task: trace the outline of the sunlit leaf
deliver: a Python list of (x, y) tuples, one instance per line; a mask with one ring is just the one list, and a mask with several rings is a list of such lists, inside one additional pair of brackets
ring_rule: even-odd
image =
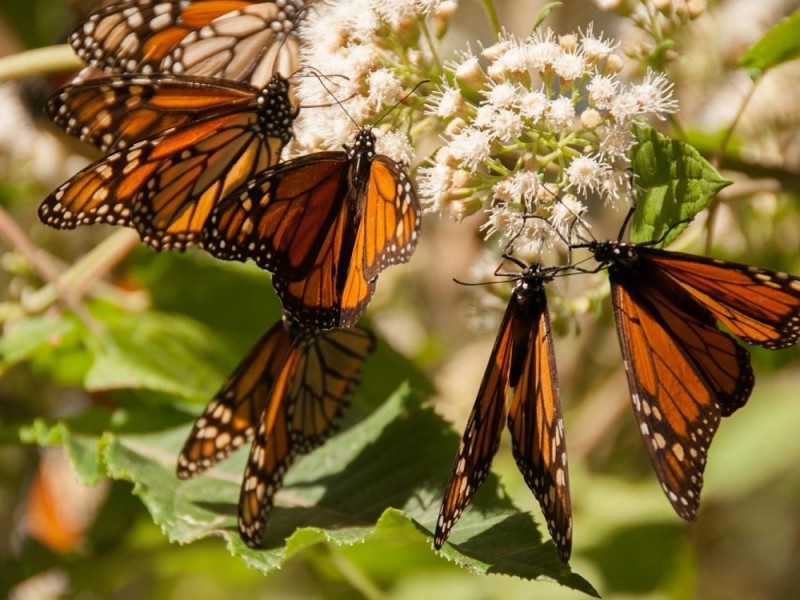
[(631, 166), (635, 175), (636, 197), (636, 211), (633, 218), (631, 233), (631, 240), (638, 243), (658, 240), (660, 245), (667, 245), (683, 231), (694, 216), (705, 208), (711, 198), (731, 182), (723, 178), (692, 146), (669, 138), (646, 126), (636, 126), (634, 130), (636, 143), (631, 153)]
[(748, 70), (754, 79), (769, 69), (797, 58), (800, 54), (800, 9), (782, 20), (768, 31), (761, 39), (748, 49), (739, 61), (739, 65)]

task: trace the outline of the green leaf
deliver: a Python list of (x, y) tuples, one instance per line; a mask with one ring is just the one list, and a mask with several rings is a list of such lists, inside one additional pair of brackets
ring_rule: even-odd
[(0, 357), (5, 366), (9, 366), (30, 358), (44, 345), (51, 345), (53, 339), (68, 334), (75, 329), (74, 321), (63, 318), (48, 317), (33, 317), (8, 325), (0, 339)]
[[(236, 532), (236, 505), (246, 452), (240, 452), (203, 476), (180, 482), (174, 474), (176, 456), (188, 432), (188, 426), (152, 434), (116, 437), (106, 446), (105, 457), (111, 477), (129, 480), (161, 528), (172, 541), (187, 543), (213, 534), (224, 538), (231, 553), (241, 556), (246, 563), (266, 573), (282, 565), (291, 556), (320, 541), (344, 546), (364, 541), (375, 532), (393, 531), (396, 535), (430, 538), (437, 518), (442, 488), (448, 475), (458, 439), (431, 409), (422, 406), (405, 386), (376, 411), (310, 455), (299, 459), (290, 471), (268, 519), (264, 550), (253, 550), (243, 545)], [(454, 531), (442, 554), (472, 571), (502, 573), (532, 579), (544, 577), (590, 594), (597, 594), (589, 584), (558, 561), (552, 542), (545, 542), (530, 516), (517, 511), (502, 493), (497, 478), (491, 475)]]
[(550, 14), (553, 10), (563, 5), (563, 3), (559, 1), (555, 1), (547, 4), (540, 9), (534, 21), (534, 24), (532, 28), (532, 33), (535, 33), (539, 27)]
[(640, 125), (633, 128), (636, 143), (631, 153), (631, 165), (635, 175), (635, 184), (637, 191), (636, 210), (631, 227), (631, 240), (637, 243), (648, 242), (657, 240), (661, 246), (668, 244), (682, 232), (695, 215), (705, 208), (712, 197), (731, 182), (725, 179), (691, 145), (665, 137), (648, 126)]
[(748, 49), (739, 61), (739, 65), (748, 70), (752, 78), (755, 79), (771, 68), (792, 60), (800, 56), (800, 9), (788, 17), (782, 20), (768, 31), (761, 39)]
[(149, 311), (144, 313), (114, 315), (103, 319), (109, 329), (90, 343), (95, 359), (83, 382), (87, 390), (142, 389), (163, 392), (190, 399), (209, 399), (216, 390), (225, 373), (219, 369), (220, 363), (224, 364), (226, 357), (214, 343), (214, 336), (196, 321), (177, 315), (170, 315)]

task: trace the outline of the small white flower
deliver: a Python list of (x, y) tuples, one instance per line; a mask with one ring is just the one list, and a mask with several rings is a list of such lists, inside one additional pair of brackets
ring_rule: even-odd
[(487, 102), (496, 108), (512, 108), (517, 104), (519, 91), (518, 87), (509, 82), (504, 82), (492, 85), (487, 95)]
[(540, 120), (544, 114), (548, 106), (548, 100), (544, 93), (540, 91), (532, 91), (524, 94), (519, 101), (519, 108), (522, 115), (528, 119), (535, 122)]
[(638, 85), (632, 86), (631, 95), (636, 99), (643, 113), (650, 113), (663, 120), (666, 114), (670, 114), (675, 113), (678, 109), (678, 103), (672, 96), (674, 85), (666, 77), (663, 73), (657, 73), (648, 69), (644, 82)]
[(580, 217), (587, 211), (587, 207), (582, 203), (573, 195), (568, 193), (561, 195), (552, 207), (549, 221), (554, 229), (558, 232), (559, 239), (572, 243), (579, 243), (588, 237), (588, 224)]
[(630, 171), (614, 169), (608, 172), (605, 177), (600, 191), (606, 205), (616, 207), (623, 203), (629, 203), (632, 199), (631, 176)]
[(611, 99), (609, 110), (618, 124), (623, 125), (629, 124), (632, 119), (641, 113), (641, 108), (637, 98), (632, 94), (624, 92)]
[(515, 46), (507, 51), (503, 56), (489, 65), (488, 72), (489, 76), (494, 80), (501, 80), (505, 77), (511, 75), (527, 73), (529, 66), (528, 51), (526, 47), (522, 46)]
[(484, 239), (487, 240), (498, 233), (504, 241), (517, 234), (522, 230), (525, 220), (520, 212), (505, 203), (500, 203), (487, 210), (488, 214), (487, 221), (479, 227), (484, 233)]
[(376, 9), (381, 18), (389, 23), (393, 28), (397, 28), (402, 25), (422, 15), (422, 8), (416, 0), (382, 0), (376, 4)]
[(539, 181), (538, 176), (534, 171), (520, 171), (499, 181), (493, 188), (493, 195), (495, 199), (509, 204), (520, 205), (524, 212), (528, 213), (532, 213), (534, 209), (534, 204), (539, 188)]
[(547, 114), (547, 119), (555, 129), (560, 129), (565, 128), (572, 124), (575, 117), (575, 108), (570, 98), (566, 97), (559, 97), (549, 102)]
[(457, 78), (476, 90), (481, 88), (486, 78), (478, 58), (474, 56), (467, 56), (461, 63), (457, 65), (454, 72)]
[(377, 50), (374, 46), (367, 44), (362, 44), (358, 45), (354, 45), (348, 48), (348, 53), (345, 59), (345, 64), (340, 66), (350, 79), (357, 82), (371, 71), (379, 67), (381, 63), (381, 58)]
[(431, 94), (428, 106), (428, 112), (442, 118), (449, 118), (461, 115), (465, 107), (464, 99), (459, 90), (448, 86), (445, 81), (442, 86)]
[(477, 129), (473, 127), (465, 127), (460, 133), (452, 138), (448, 145), (450, 152), (455, 159), (459, 161), (462, 166), (468, 169), (473, 169), (479, 164), (483, 162), (490, 156), (491, 148), (491, 136), (488, 132)]
[(401, 82), (393, 72), (386, 68), (382, 68), (369, 73), (367, 80), (369, 89), (368, 103), (377, 110), (384, 106), (393, 104), (400, 100), (404, 92), (404, 89)]
[(600, 140), (599, 147), (601, 155), (609, 159), (614, 162), (622, 161), (627, 162), (628, 152), (635, 142), (632, 132), (628, 126), (620, 125), (614, 125), (604, 126), (600, 132)]
[(541, 73), (554, 66), (564, 52), (555, 39), (553, 31), (549, 29), (543, 33), (536, 31), (526, 46), (526, 53), (528, 66), (533, 69)]
[(609, 109), (614, 99), (619, 92), (619, 83), (615, 78), (607, 76), (595, 76), (587, 87), (589, 94), (589, 103), (595, 108), (599, 110), (605, 110)]
[(449, 198), (453, 181), (453, 170), (444, 163), (436, 162), (433, 165), (421, 167), (418, 171), (417, 181), (419, 193), (422, 203), (424, 209), (430, 211), (441, 211)]
[(575, 158), (571, 161), (565, 172), (570, 188), (575, 189), (580, 193), (584, 194), (588, 191), (598, 191), (602, 186), (605, 173), (609, 170), (609, 166), (593, 157), (581, 155)]
[(396, 162), (402, 165), (408, 165), (412, 163), (415, 153), (412, 145), (407, 135), (395, 129), (387, 131), (375, 128), (374, 132), (376, 136), (376, 152), (387, 156)]
[(588, 68), (583, 57), (579, 54), (563, 52), (554, 63), (553, 66), (556, 73), (562, 80), (569, 81), (577, 80), (584, 75)]
[(612, 42), (609, 40), (604, 40), (602, 32), (596, 37), (593, 32), (593, 25), (591, 22), (586, 31), (581, 33), (581, 46), (584, 53), (589, 60), (596, 63), (610, 55), (619, 46), (619, 42)]

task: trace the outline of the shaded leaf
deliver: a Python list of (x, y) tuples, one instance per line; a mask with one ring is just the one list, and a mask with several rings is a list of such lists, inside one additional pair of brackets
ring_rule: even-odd
[(224, 374), (218, 368), (224, 354), (215, 346), (213, 334), (193, 319), (149, 311), (141, 314), (123, 314), (104, 318), (108, 330), (88, 343), (95, 359), (86, 376), (84, 384), (87, 390), (130, 389), (145, 389), (167, 393), (186, 398), (211, 398)]
[[(362, 422), (330, 440), (324, 447), (299, 460), (289, 472), (268, 519), (264, 550), (253, 550), (242, 543), (236, 531), (236, 505), (246, 452), (240, 452), (202, 477), (180, 482), (174, 474), (176, 457), (189, 428), (184, 427), (147, 435), (115, 437), (106, 447), (105, 456), (110, 474), (115, 478), (131, 480), (155, 520), (171, 540), (184, 543), (210, 535), (222, 535), (231, 551), (264, 573), (280, 566), (287, 558), (313, 544), (324, 541), (337, 544), (350, 544), (365, 541), (374, 529), (391, 528), (410, 536), (412, 529), (429, 540), (437, 518), (441, 493), (457, 442), (455, 434), (429, 409), (421, 406), (405, 387)], [(490, 477), (457, 527), (442, 555), (474, 571), (510, 574), (526, 578), (546, 577), (587, 593), (595, 593), (589, 584), (560, 563), (551, 542), (543, 543), (540, 532), (529, 515), (519, 513), (503, 495), (495, 477)]]
[(6, 367), (31, 358), (42, 345), (51, 345), (53, 339), (71, 332), (75, 329), (75, 322), (64, 318), (35, 316), (15, 322), (6, 327), (0, 340), (0, 358)]
[(640, 125), (633, 128), (636, 143), (631, 152), (631, 166), (635, 174), (635, 185), (637, 190), (636, 207), (631, 230), (631, 241), (638, 243), (659, 240), (659, 245), (667, 245), (685, 229), (697, 213), (704, 209), (712, 197), (731, 182), (725, 179), (690, 145), (669, 138), (646, 126)]

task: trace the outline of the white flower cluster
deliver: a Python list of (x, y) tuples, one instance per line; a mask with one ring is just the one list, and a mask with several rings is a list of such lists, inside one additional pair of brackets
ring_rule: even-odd
[(400, 101), (404, 105), (389, 115), (384, 123), (391, 132), (386, 134), (376, 130), (379, 152), (399, 161), (409, 162), (414, 152), (407, 137), (396, 130), (412, 123), (415, 111), (421, 115), (422, 103), (409, 95), (415, 86), (431, 72), (440, 72), (429, 28), (437, 30), (440, 22), (446, 22), (456, 9), (456, 0), (349, 0), (345, 2), (326, 0), (315, 5), (303, 23), (302, 64), (309, 66), (298, 75), (297, 94), (301, 107), (313, 107), (313, 110), (302, 110), (294, 126), (295, 140), (288, 150), (289, 156), (320, 150), (338, 150), (351, 142), (358, 127), (374, 123)]
[(487, 236), (497, 234), (507, 243), (512, 237), (533, 247), (579, 233), (577, 217), (585, 212), (584, 201), (597, 197), (612, 205), (629, 196), (628, 153), (633, 143), (631, 123), (651, 117), (662, 118), (678, 109), (672, 97), (672, 84), (663, 76), (649, 71), (641, 83), (625, 84), (618, 77), (623, 59), (615, 53), (617, 45), (592, 31), (590, 26), (586, 31), (557, 37), (551, 30), (540, 31), (523, 40), (505, 34), (499, 42), (477, 54), (467, 49), (457, 60), (446, 64), (446, 71), (436, 91), (429, 96), (428, 114), (444, 122), (444, 142), (430, 163), (419, 170), (419, 189), (427, 208), (461, 219), (484, 208), (490, 213), (484, 228)]

